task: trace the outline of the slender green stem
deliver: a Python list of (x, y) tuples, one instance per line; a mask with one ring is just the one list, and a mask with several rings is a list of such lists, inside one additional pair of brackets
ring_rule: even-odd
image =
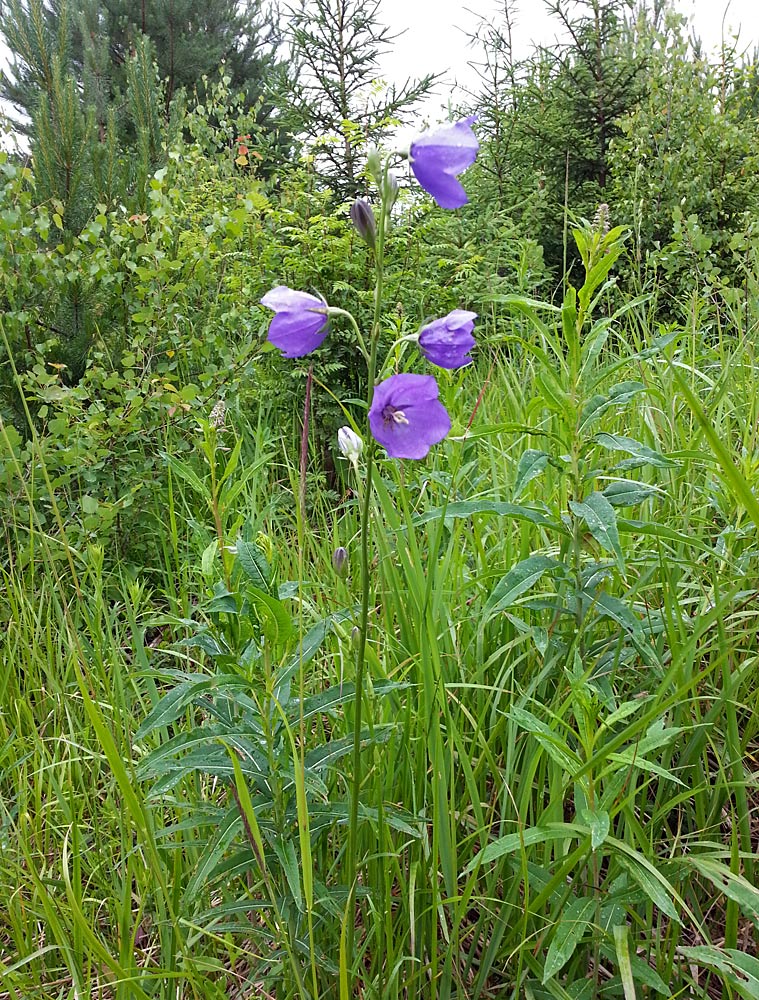
[[(363, 695), (371, 588), (370, 573), (370, 525), (372, 486), (374, 466), (374, 447), (371, 437), (367, 434), (367, 459), (360, 532), (361, 576), (362, 580), (358, 648), (357, 652), (355, 681), (356, 689), (352, 757), (353, 763), (346, 865), (347, 882), (351, 890), (349, 907), (354, 899), (357, 870), (357, 838), (358, 816), (361, 782), (361, 738)], [(386, 190), (387, 166), (385, 166), (381, 188), (381, 204), (376, 247), (376, 277), (373, 318), (368, 363), (367, 407), (371, 408), (376, 372), (384, 282), (384, 248), (388, 206), (385, 194)], [(349, 913), (346, 937), (348, 962), (353, 958), (355, 921)]]

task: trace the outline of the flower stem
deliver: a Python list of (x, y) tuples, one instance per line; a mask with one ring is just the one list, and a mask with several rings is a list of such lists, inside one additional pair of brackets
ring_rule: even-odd
[[(360, 527), (361, 595), (358, 650), (356, 659), (354, 728), (352, 755), (353, 762), (346, 865), (347, 883), (350, 889), (348, 907), (354, 906), (357, 877), (357, 831), (361, 781), (361, 737), (363, 698), (369, 611), (371, 593), (370, 576), (370, 526), (372, 487), (375, 449), (371, 435), (367, 434), (367, 459)], [(376, 373), (384, 282), (384, 249), (388, 207), (385, 195), (388, 168), (386, 164), (381, 188), (381, 207), (377, 230), (375, 265), (376, 271), (373, 320), (370, 336), (367, 379), (367, 413), (372, 403)], [(346, 954), (349, 962), (353, 961), (355, 920), (349, 913), (346, 931)]]

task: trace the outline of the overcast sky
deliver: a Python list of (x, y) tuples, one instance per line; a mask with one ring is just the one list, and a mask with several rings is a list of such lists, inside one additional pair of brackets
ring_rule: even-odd
[[(476, 86), (476, 75), (468, 63), (477, 58), (476, 51), (467, 45), (467, 33), (473, 32), (482, 17), (493, 19), (503, 10), (503, 0), (380, 0), (381, 20), (400, 36), (382, 64), (382, 72), (389, 82), (403, 83), (408, 77), (420, 77), (429, 72), (445, 74), (434, 97), (424, 106), (423, 115), (432, 122), (447, 118), (446, 108), (454, 82), (467, 89)], [(759, 44), (759, 0), (677, 0), (678, 8), (691, 19), (693, 28), (708, 49), (718, 48), (724, 31), (726, 38), (740, 30), (739, 43), (741, 49), (751, 50)], [(545, 0), (512, 0), (512, 10), (516, 10), (514, 39), (517, 57), (527, 55), (534, 44), (550, 45), (556, 37), (556, 22), (545, 13)], [(0, 42), (0, 64), (5, 63), (3, 47)]]
[[(481, 17), (494, 18), (504, 9), (502, 0), (381, 0), (382, 21), (396, 32), (404, 32), (383, 64), (383, 71), (390, 81), (403, 81), (409, 76), (421, 76), (428, 72), (443, 72), (448, 86), (455, 81), (465, 86), (475, 84), (475, 72), (467, 65), (475, 56), (475, 51), (467, 46), (467, 34), (473, 31)], [(692, 20), (693, 27), (708, 49), (718, 47), (723, 35), (723, 18), (726, 37), (740, 29), (740, 48), (753, 49), (759, 42), (759, 0), (712, 0), (677, 0), (678, 8)], [(527, 55), (534, 44), (549, 44), (557, 37), (556, 21), (546, 14), (544, 0), (514, 0), (512, 10), (516, 9), (514, 40), (517, 57)], [(449, 87), (440, 85), (437, 97), (424, 110), (430, 118), (445, 105)], [(444, 111), (439, 111), (438, 116), (445, 117)]]

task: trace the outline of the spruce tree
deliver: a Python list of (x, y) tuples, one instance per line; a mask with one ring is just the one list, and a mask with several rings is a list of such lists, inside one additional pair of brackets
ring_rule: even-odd
[(350, 197), (360, 192), (359, 167), (364, 145), (380, 143), (396, 123), (403, 122), (420, 99), (429, 92), (435, 81), (433, 74), (402, 84), (376, 89), (380, 58), (391, 46), (395, 36), (379, 22), (379, 0), (301, 0), (300, 6), (289, 9), (290, 36), (296, 62), (301, 71), (290, 98), (292, 131), (319, 142), (317, 159), (323, 176), (339, 197)]
[(565, 203), (571, 217), (593, 216), (599, 202), (606, 201), (610, 144), (620, 133), (620, 121), (636, 104), (645, 90), (645, 55), (636, 40), (649, 17), (657, 16), (660, 0), (654, 0), (652, 13), (645, 3), (635, 9), (633, 0), (545, 0), (564, 41), (552, 48), (538, 48), (530, 59), (517, 63), (512, 56), (509, 33), (514, 4), (506, 0), (503, 30), (483, 29), (480, 37), (486, 44), (480, 128), (490, 135), (478, 168), (485, 174), (485, 192), (511, 207), (527, 232), (543, 246), (547, 263), (555, 269), (563, 268), (567, 238)]
[[(203, 79), (216, 76), (221, 65), (234, 90), (245, 92), (247, 106), (256, 111), (257, 119), (264, 126), (277, 116), (272, 101), (273, 85), (287, 69), (278, 56), (279, 35), (274, 13), (265, 0), (83, 0), (75, 5), (72, 0), (9, 0), (1, 30), (11, 56), (10, 73), (0, 74), (0, 93), (18, 109), (17, 125), (29, 133), (29, 123), (42, 91), (50, 93), (52, 55), (57, 53), (61, 66), (77, 81), (86, 106), (93, 107), (100, 140), (104, 141), (109, 107), (116, 107), (126, 143), (135, 138), (133, 123), (124, 122), (123, 110), (127, 101), (130, 60), (139, 54), (141, 39), (149, 38), (163, 89), (163, 115), (168, 118), (172, 102), (180, 90), (203, 92)], [(279, 124), (272, 120), (273, 131)]]

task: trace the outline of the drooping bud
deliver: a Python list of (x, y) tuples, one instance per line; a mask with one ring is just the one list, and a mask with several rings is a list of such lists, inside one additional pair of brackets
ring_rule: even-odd
[(345, 547), (340, 546), (334, 550), (332, 558), (333, 567), (337, 575), (343, 579), (347, 577), (349, 570), (349, 558), (348, 553)]
[(342, 426), (338, 432), (338, 446), (341, 454), (351, 462), (356, 470), (358, 469), (358, 462), (363, 449), (363, 439), (358, 435), (348, 426)]
[(371, 249), (375, 249), (376, 239), (376, 221), (372, 210), (368, 202), (364, 199), (356, 199), (351, 206), (350, 211), (351, 220), (355, 229)]

